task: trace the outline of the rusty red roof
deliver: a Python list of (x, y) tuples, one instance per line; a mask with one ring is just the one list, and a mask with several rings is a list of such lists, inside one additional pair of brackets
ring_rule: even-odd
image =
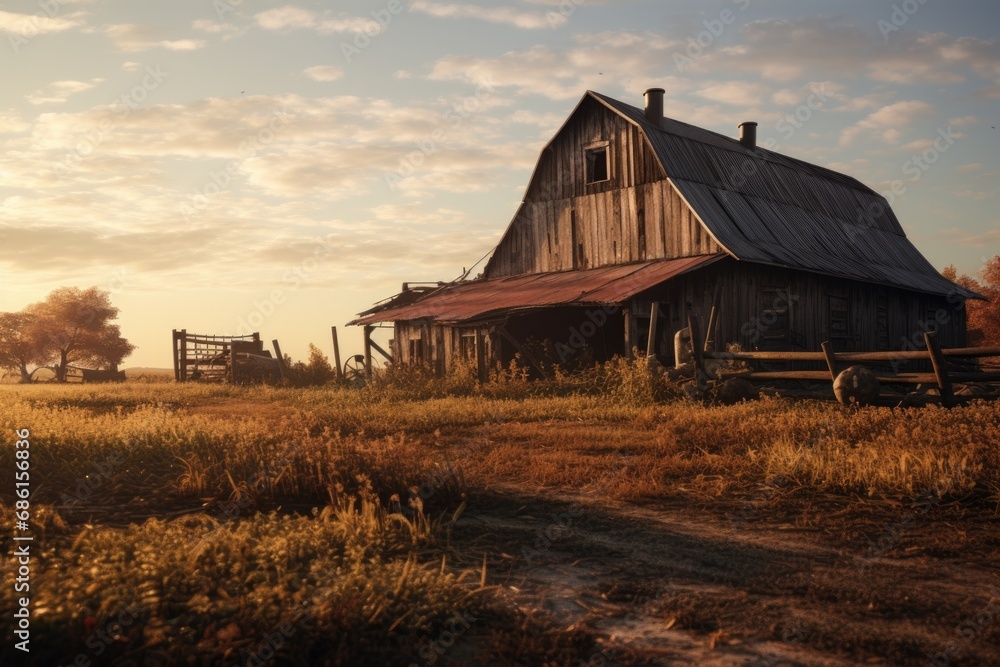
[(466, 322), (504, 314), (512, 311), (550, 306), (619, 304), (639, 293), (671, 278), (727, 256), (723, 253), (624, 265), (616, 265), (592, 269), (523, 275), (447, 285), (413, 302), (397, 306), (395, 299), (381, 309), (366, 312), (349, 324), (358, 325), (429, 318), (441, 322)]

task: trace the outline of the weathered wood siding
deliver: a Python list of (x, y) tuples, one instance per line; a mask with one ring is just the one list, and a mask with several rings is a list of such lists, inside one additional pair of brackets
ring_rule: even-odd
[[(486, 278), (578, 269), (721, 252), (718, 246), (669, 182), (638, 128), (593, 100), (587, 100), (543, 153), (523, 203), (485, 270)], [(608, 141), (609, 180), (590, 184), (586, 183), (586, 147)]]
[[(487, 326), (466, 327), (432, 324), (424, 320), (394, 322), (393, 358), (397, 364), (424, 364), (433, 369), (437, 375), (442, 375), (456, 367), (461, 358), (468, 365), (476, 366), (491, 362), (493, 342)], [(419, 351), (420, 358), (416, 358), (414, 353)], [(466, 342), (463, 347), (463, 336)]]
[[(687, 316), (695, 312), (706, 326), (716, 289), (719, 284), (719, 323), (715, 340), (720, 344), (739, 343), (743, 349), (819, 350), (822, 342), (830, 340), (839, 351), (860, 351), (922, 349), (924, 330), (936, 329), (942, 346), (957, 347), (966, 345), (965, 311), (960, 300), (780, 268), (746, 263), (727, 259), (703, 270), (683, 275), (635, 300), (632, 309), (635, 319), (632, 326), (636, 339), (645, 345), (644, 326), (648, 325), (649, 307), (654, 300), (661, 303), (664, 341), (660, 349), (668, 350), (667, 337), (687, 325)], [(847, 334), (837, 331), (831, 316), (831, 298), (847, 304)], [(787, 307), (787, 318), (779, 313)], [(788, 336), (780, 335), (785, 328)]]

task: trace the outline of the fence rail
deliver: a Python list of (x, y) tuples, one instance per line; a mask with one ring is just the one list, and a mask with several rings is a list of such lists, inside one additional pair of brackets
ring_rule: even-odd
[[(747, 352), (731, 352), (699, 351), (695, 345), (694, 362), (699, 373), (707, 373), (704, 361), (791, 362), (816, 362), (826, 364), (827, 370), (749, 371), (724, 374), (727, 378), (740, 377), (749, 380), (767, 381), (784, 380), (834, 382), (839, 373), (851, 365), (875, 364), (896, 366), (903, 361), (924, 361), (930, 363), (934, 372), (895, 372), (873, 371), (880, 384), (925, 384), (937, 386), (943, 404), (951, 407), (965, 398), (955, 397), (953, 383), (969, 384), (992, 382), (1000, 382), (1000, 372), (987, 370), (969, 370), (970, 361), (963, 368), (956, 368), (948, 362), (996, 357), (1000, 357), (1000, 348), (981, 347), (977, 348), (941, 348), (932, 332), (924, 334), (926, 349), (918, 350), (867, 352), (834, 352), (828, 342), (824, 342), (820, 352), (751, 351)], [(989, 393), (974, 397), (997, 398)]]

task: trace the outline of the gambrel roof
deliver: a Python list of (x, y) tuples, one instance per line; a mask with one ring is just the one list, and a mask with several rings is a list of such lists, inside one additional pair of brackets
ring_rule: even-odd
[(659, 128), (647, 120), (644, 110), (589, 90), (580, 103), (591, 97), (640, 128), (672, 185), (690, 206), (712, 237), (736, 259), (805, 270), (928, 293), (974, 298), (979, 296), (942, 277), (909, 240), (885, 198), (852, 177), (759, 147), (750, 149), (733, 138), (665, 117)]

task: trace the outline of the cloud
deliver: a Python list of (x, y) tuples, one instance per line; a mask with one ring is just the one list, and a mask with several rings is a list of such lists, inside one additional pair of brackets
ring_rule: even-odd
[(205, 33), (215, 35), (221, 35), (223, 40), (226, 41), (244, 34), (245, 28), (239, 27), (229, 23), (213, 21), (208, 19), (197, 19), (192, 24), (192, 29)]
[(653, 33), (636, 33), (625, 30), (603, 33), (574, 35), (574, 47), (564, 52), (540, 45), (519, 51), (510, 51), (494, 58), (467, 56), (447, 56), (435, 62), (427, 78), (439, 81), (463, 81), (477, 85), (485, 81), (496, 87), (513, 88), (518, 94), (535, 94), (558, 100), (578, 98), (584, 90), (605, 88), (609, 83), (632, 80), (644, 83), (654, 80), (674, 84), (673, 90), (689, 87), (690, 83), (674, 77), (668, 82), (664, 79), (661, 63), (669, 62), (671, 52), (679, 45)]
[(333, 16), (329, 11), (321, 14), (305, 9), (292, 6), (286, 6), (261, 12), (255, 15), (254, 19), (258, 26), (264, 29), (274, 31), (287, 31), (299, 29), (309, 29), (321, 34), (365, 32), (369, 34), (377, 34), (383, 27), (376, 21), (370, 18), (341, 15)]
[(22, 14), (0, 10), (0, 31), (11, 35), (29, 38), (39, 34), (45, 34), (65, 31), (78, 26), (83, 23), (81, 14), (74, 14), (63, 17), (50, 17), (40, 14)]
[(994, 86), (1000, 85), (1000, 42), (969, 37), (958, 37), (944, 33), (897, 32), (890, 44), (879, 38), (872, 28), (844, 22), (840, 17), (810, 16), (798, 19), (764, 19), (752, 21), (740, 29), (741, 41), (731, 45), (712, 45), (687, 65), (691, 72), (712, 75), (721, 71), (756, 75), (767, 81), (786, 83), (828, 75), (834, 78), (863, 77), (876, 82), (898, 84), (954, 84), (966, 81), (970, 74), (977, 74)]
[(30, 271), (63, 270), (68, 266), (79, 271), (81, 267), (106, 265), (127, 266), (139, 271), (161, 271), (215, 263), (227, 254), (227, 237), (237, 238), (238, 234), (220, 227), (208, 227), (192, 230), (151, 231), (123, 234), (108, 234), (72, 226), (35, 224), (28, 226), (2, 225), (0, 231), (4, 236), (4, 252), (0, 262), (15, 268)]
[(411, 10), (425, 13), (438, 18), (468, 18), (490, 22), (510, 25), (524, 29), (556, 28), (566, 23), (568, 19), (566, 15), (556, 12), (550, 12), (546, 13), (520, 10), (510, 7), (483, 7), (476, 5), (454, 3), (448, 4), (423, 0), (417, 0), (410, 5)]
[(93, 78), (89, 82), (68, 80), (54, 82), (45, 87), (25, 96), (26, 100), (35, 105), (63, 103), (72, 95), (94, 88), (106, 79), (100, 78)]
[(303, 72), (307, 77), (315, 81), (322, 82), (329, 82), (334, 81), (342, 77), (344, 72), (342, 68), (334, 66), (312, 66), (305, 69)]
[(178, 51), (189, 51), (203, 48), (207, 43), (203, 40), (190, 39), (168, 40), (161, 39), (156, 30), (149, 26), (134, 24), (116, 24), (108, 27), (105, 31), (117, 48), (124, 52), (137, 52), (160, 48)]
[(914, 120), (933, 111), (933, 107), (926, 103), (918, 100), (896, 102), (885, 106), (869, 115), (864, 119), (842, 131), (840, 139), (840, 146), (848, 146), (867, 133), (879, 136), (884, 142), (891, 143), (898, 141), (901, 133), (901, 129), (906, 127)]
[[(996, 247), (1000, 242), (1000, 227), (978, 234), (966, 235), (960, 236), (957, 240), (959, 244), (975, 247)], [(950, 238), (954, 238), (952, 235)]]
[[(741, 81), (731, 81), (723, 83), (715, 84), (702, 88), (694, 93), (698, 96), (709, 100), (726, 104), (747, 107), (752, 107), (761, 103), (767, 94), (767, 87), (757, 83)], [(801, 93), (796, 93), (796, 99), (788, 104), (802, 103)]]

